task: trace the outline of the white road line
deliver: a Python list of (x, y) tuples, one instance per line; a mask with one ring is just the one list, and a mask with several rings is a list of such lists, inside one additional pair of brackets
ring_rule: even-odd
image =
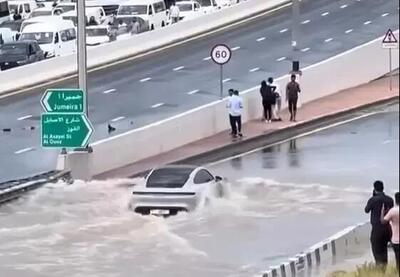
[(343, 9), (348, 7), (348, 5), (346, 4), (342, 5), (341, 4), (340, 8)]
[(184, 66), (181, 66), (174, 68), (173, 71), (179, 71), (185, 68)]
[(328, 38), (324, 40), (326, 43), (330, 42), (335, 39), (332, 38)]
[(255, 41), (259, 42), (263, 41), (267, 38), (265, 37), (261, 37), (259, 38)]
[(197, 90), (194, 90), (186, 93), (189, 95), (192, 95), (198, 93), (199, 92), (198, 88)]
[(367, 21), (362, 24), (367, 25), (368, 25), (372, 23), (372, 21)]
[(223, 84), (224, 83), (228, 82), (232, 80), (231, 78), (227, 78), (223, 80)]
[(330, 14), (330, 12), (325, 12), (320, 15), (324, 17)]
[(282, 58), (277, 58), (279, 59), (275, 60), (279, 62), (285, 60), (287, 58), (285, 57), (280, 57)]
[(149, 77), (147, 78), (141, 79), (140, 82), (146, 82), (152, 79)]
[(235, 46), (237, 47), (234, 47), (230, 50), (234, 51), (238, 50), (242, 47), (238, 46)]
[(400, 142), (399, 141), (398, 139), (393, 139), (395, 140), (386, 140), (383, 142), (381, 143), (383, 144), (387, 144), (396, 142)]
[(120, 117), (115, 118), (111, 120), (111, 122), (115, 122), (125, 119), (125, 117), (124, 116), (120, 116)]
[(301, 49), (302, 52), (306, 52), (310, 50), (311, 48), (308, 47), (306, 48)]
[(164, 103), (158, 103), (153, 105), (152, 104), (151, 108), (156, 108), (160, 107), (164, 105)]
[(288, 31), (288, 29), (286, 28), (281, 30), (280, 29), (280, 33), (284, 33)]
[(248, 71), (251, 72), (255, 72), (261, 69), (258, 67), (255, 68), (253, 68)]
[(389, 13), (385, 13), (380, 16), (385, 17), (389, 15)]
[(210, 55), (209, 57), (203, 58), (204, 61), (212, 60), (211, 59)]
[(116, 89), (109, 89), (104, 91), (103, 90), (103, 94), (107, 94), (112, 93), (116, 91)]
[(29, 148), (26, 148), (19, 150), (15, 152), (14, 153), (18, 155), (19, 154), (20, 154), (31, 151), (35, 148), (31, 147), (27, 147)]
[(354, 29), (349, 29), (344, 32), (347, 34), (348, 34), (354, 31), (352, 30)]
[(32, 117), (32, 115), (25, 115), (27, 116), (20, 117), (16, 120), (21, 121)]
[(305, 24), (307, 24), (311, 22), (311, 20), (310, 20), (305, 20), (302, 22), (300, 23), (304, 25)]

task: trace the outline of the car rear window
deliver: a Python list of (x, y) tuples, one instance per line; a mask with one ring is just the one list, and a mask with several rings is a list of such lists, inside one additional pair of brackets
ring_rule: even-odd
[(191, 168), (164, 168), (158, 169), (153, 171), (147, 179), (146, 187), (151, 188), (182, 188), (189, 178), (191, 173), (194, 170)]

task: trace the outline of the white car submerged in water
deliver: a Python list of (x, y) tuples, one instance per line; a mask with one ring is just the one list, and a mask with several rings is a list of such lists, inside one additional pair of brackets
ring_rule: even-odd
[(202, 167), (179, 165), (170, 165), (152, 170), (146, 178), (144, 184), (138, 185), (134, 188), (132, 199), (129, 207), (136, 212), (145, 215), (153, 215), (164, 216), (175, 215), (179, 212), (183, 211), (187, 212), (192, 211), (199, 207), (206, 205), (212, 198), (223, 197), (224, 193), (222, 183), (221, 185), (222, 178), (218, 176), (214, 176), (206, 169)]

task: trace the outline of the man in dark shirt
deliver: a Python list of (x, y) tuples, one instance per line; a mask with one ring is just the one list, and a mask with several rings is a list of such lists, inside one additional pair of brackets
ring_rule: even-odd
[(291, 81), (287, 84), (286, 89), (286, 101), (288, 101), (288, 106), (291, 117), (290, 116), (290, 121), (296, 121), (297, 108), (298, 96), (301, 91), (300, 86), (296, 81), (296, 75), (292, 74), (294, 75), (291, 75)]
[(365, 208), (365, 213), (371, 213), (370, 218), (370, 222), (372, 226), (371, 236), (370, 238), (373, 255), (377, 266), (381, 266), (384, 271), (388, 262), (388, 252), (387, 245), (391, 238), (391, 229), (389, 224), (382, 224), (380, 219), (381, 215), (382, 207), (385, 206), (385, 214), (394, 206), (393, 199), (390, 197), (385, 195), (384, 190), (384, 185), (382, 181), (375, 181), (374, 186), (373, 196), (369, 199)]

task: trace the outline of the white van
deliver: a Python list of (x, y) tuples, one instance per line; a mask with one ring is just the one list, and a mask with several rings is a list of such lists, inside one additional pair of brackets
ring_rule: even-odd
[(27, 26), (23, 29), (19, 40), (37, 40), (41, 48), (44, 52), (46, 58), (61, 56), (67, 55), (76, 52), (76, 31), (74, 26), (71, 21), (63, 20), (47, 23), (39, 23), (31, 24)]
[(166, 26), (168, 22), (169, 13), (166, 7), (164, 0), (129, 0), (122, 3), (119, 7), (117, 15), (117, 19), (128, 19), (134, 17), (138, 17), (144, 20), (148, 25), (150, 30), (152, 30)]
[(8, 1), (8, 5), (10, 13), (11, 18), (15, 19), (25, 19), (29, 18), (30, 14), (38, 7), (36, 1), (34, 0), (11, 0), (13, 1)]
[[(95, 25), (98, 25), (103, 23), (106, 18), (104, 10), (102, 7), (87, 7), (85, 8), (86, 14), (86, 25), (90, 24), (90, 19), (93, 18)], [(75, 24), (73, 25), (77, 26), (77, 11), (76, 10), (67, 12), (61, 14), (61, 17), (65, 20), (70, 20)]]
[(212, 13), (217, 11), (222, 8), (217, 4), (216, 0), (197, 0), (201, 6), (201, 9), (203, 13), (207, 14)]
[(63, 20), (61, 16), (37, 16), (23, 21), (21, 24), (20, 31), (22, 32), (26, 26), (37, 23), (46, 23), (53, 24), (54, 21), (54, 24), (59, 24), (57, 23)]

